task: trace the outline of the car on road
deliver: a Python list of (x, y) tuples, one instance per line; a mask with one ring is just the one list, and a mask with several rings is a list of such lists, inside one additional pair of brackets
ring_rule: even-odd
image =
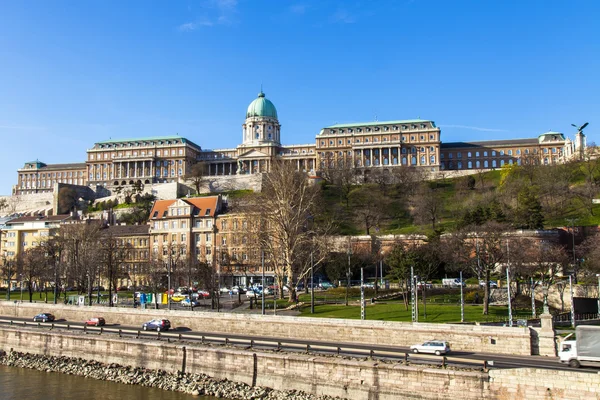
[(182, 300), (180, 304), (185, 307), (195, 307), (200, 305), (200, 304), (197, 300), (188, 298), (187, 298), (183, 300)]
[(85, 322), (86, 327), (87, 326), (104, 326), (105, 324), (106, 323), (104, 318), (102, 317), (93, 317), (89, 319)]
[(447, 341), (439, 340), (430, 340), (432, 341), (427, 341), (421, 344), (410, 345), (410, 350), (414, 353), (428, 353), (438, 355), (447, 354), (450, 350), (450, 346)]
[(170, 321), (166, 319), (155, 319), (150, 321), (143, 324), (142, 327), (143, 330), (155, 330), (159, 332), (162, 331), (166, 331), (170, 329), (171, 327)]
[(33, 317), (33, 321), (36, 322), (46, 322), (53, 321), (55, 320), (55, 316), (53, 314), (49, 313), (40, 313)]

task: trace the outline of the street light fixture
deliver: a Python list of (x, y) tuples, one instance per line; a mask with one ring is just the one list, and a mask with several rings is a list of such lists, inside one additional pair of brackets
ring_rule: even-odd
[(544, 282), (542, 287), (543, 299), (543, 314), (549, 314), (549, 310), (547, 298), (548, 298), (548, 293), (549, 289), (547, 283)]

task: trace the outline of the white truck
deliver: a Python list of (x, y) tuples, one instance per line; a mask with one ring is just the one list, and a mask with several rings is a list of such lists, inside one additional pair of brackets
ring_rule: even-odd
[(576, 326), (575, 340), (568, 340), (573, 334), (568, 335), (561, 343), (561, 348), (559, 354), (560, 362), (568, 364), (570, 367), (577, 368), (581, 366), (596, 366), (600, 367), (600, 326), (582, 326)]
[(442, 279), (442, 285), (445, 287), (459, 287), (461, 286), (461, 282), (459, 278), (446, 278)]

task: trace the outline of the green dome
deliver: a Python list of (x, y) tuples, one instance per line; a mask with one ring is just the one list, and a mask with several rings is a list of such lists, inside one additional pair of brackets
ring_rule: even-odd
[(277, 119), (277, 112), (275, 107), (271, 101), (265, 98), (265, 94), (261, 91), (258, 95), (258, 98), (253, 101), (248, 107), (246, 115), (246, 118), (255, 117), (269, 117)]

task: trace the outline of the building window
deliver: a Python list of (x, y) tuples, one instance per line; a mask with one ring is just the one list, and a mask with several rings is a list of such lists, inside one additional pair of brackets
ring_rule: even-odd
[(467, 158), (471, 158), (472, 157), (472, 153), (470, 152), (467, 153)]

